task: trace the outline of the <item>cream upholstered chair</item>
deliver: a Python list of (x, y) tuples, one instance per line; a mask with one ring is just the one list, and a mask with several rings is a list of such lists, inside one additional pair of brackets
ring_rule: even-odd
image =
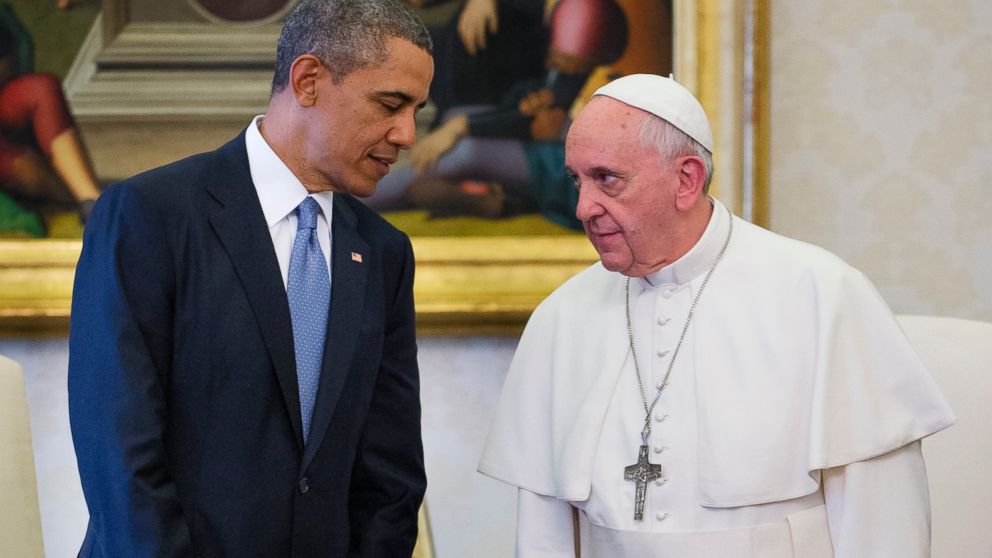
[(0, 355), (0, 555), (19, 558), (44, 557), (35, 472), (27, 405), (22, 370), (17, 363)]
[(914, 348), (927, 366), (958, 418), (958, 423), (946, 430), (924, 440), (923, 447), (928, 473), (932, 506), (933, 558), (992, 557), (992, 476), (989, 471), (992, 466), (992, 323), (931, 316), (898, 316), (899, 321)]

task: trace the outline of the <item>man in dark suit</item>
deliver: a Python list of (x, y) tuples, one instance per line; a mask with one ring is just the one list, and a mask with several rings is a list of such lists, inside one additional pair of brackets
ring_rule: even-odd
[(303, 0), (287, 17), (280, 39), (270, 107), (237, 138), (218, 149), (134, 177), (108, 189), (98, 202), (86, 231), (75, 283), (70, 340), (69, 400), (72, 430), (90, 521), (80, 556), (409, 557), (417, 535), (416, 516), (425, 491), (412, 289), (414, 264), (409, 239), (352, 197), (370, 195), (402, 150), (415, 140), (414, 113), (424, 104), (433, 72), (430, 36), (413, 13), (391, 0)]

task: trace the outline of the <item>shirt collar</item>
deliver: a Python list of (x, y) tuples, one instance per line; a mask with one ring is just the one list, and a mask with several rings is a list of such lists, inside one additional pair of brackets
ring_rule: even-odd
[[(310, 194), (299, 180), (273, 150), (260, 133), (259, 124), (265, 116), (260, 114), (253, 119), (246, 132), (245, 141), (251, 176), (269, 229), (291, 214), (302, 201)], [(333, 206), (332, 192), (319, 192), (312, 195), (321, 207), (326, 220), (330, 226)]]
[(710, 198), (713, 209), (710, 219), (702, 235), (693, 247), (679, 259), (644, 277), (639, 278), (638, 283), (645, 289), (668, 283), (680, 285), (688, 283), (708, 271), (724, 245), (732, 216), (727, 208), (718, 200)]

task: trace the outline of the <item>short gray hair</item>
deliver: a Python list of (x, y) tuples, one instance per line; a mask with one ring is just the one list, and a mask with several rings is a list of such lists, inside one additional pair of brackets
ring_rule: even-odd
[(671, 163), (675, 158), (688, 155), (700, 156), (705, 164), (706, 175), (702, 191), (707, 194), (714, 171), (712, 153), (688, 135), (665, 120), (652, 114), (648, 114), (641, 124), (640, 131), (640, 138), (643, 146), (655, 148), (665, 164)]
[(387, 41), (393, 37), (407, 40), (433, 56), (433, 45), (428, 31), (418, 16), (407, 6), (394, 0), (301, 0), (286, 17), (278, 43), (272, 87), (273, 96), (282, 91), (288, 83), (291, 65), (300, 55), (313, 54), (331, 72), (335, 83), (339, 83), (353, 71), (370, 67), (382, 62)]

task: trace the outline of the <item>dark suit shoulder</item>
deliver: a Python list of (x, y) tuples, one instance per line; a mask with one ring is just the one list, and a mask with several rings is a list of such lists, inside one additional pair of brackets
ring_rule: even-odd
[(174, 208), (181, 212), (187, 212), (202, 204), (201, 193), (211, 184), (223, 179), (250, 181), (250, 175), (243, 133), (217, 150), (198, 154), (143, 172), (114, 184), (103, 194), (122, 195), (113, 191), (127, 189), (127, 196), (164, 211)]

